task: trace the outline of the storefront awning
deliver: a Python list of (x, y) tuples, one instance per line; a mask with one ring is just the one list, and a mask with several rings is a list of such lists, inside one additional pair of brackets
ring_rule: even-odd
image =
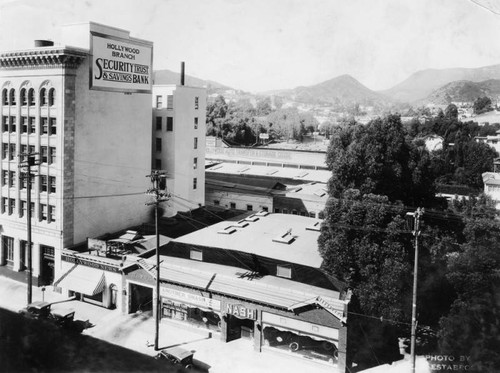
[(60, 281), (58, 286), (73, 291), (91, 296), (95, 295), (103, 291), (105, 284), (105, 277), (103, 271), (81, 265), (77, 265), (74, 269), (70, 270), (64, 278)]

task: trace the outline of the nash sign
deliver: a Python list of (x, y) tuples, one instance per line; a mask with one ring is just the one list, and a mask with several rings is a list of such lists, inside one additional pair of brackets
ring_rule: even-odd
[(152, 43), (123, 39), (111, 36), (91, 32), (91, 54), (90, 77), (90, 89), (123, 92), (151, 93), (152, 84)]
[(244, 306), (240, 304), (232, 304), (228, 303), (227, 305), (226, 303), (226, 313), (232, 315), (241, 319), (247, 319), (256, 320), (257, 318), (256, 310), (251, 308), (247, 308)]

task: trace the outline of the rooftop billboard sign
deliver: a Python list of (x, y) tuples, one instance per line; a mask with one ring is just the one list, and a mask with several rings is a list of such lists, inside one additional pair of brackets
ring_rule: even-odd
[(90, 89), (99, 90), (121, 92), (150, 93), (152, 86), (152, 61), (153, 47), (151, 43), (141, 41), (133, 39), (123, 39), (118, 37), (91, 32), (91, 44)]

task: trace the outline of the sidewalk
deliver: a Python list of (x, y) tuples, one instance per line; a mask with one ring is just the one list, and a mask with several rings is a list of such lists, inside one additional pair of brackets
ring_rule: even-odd
[[(324, 365), (282, 353), (268, 351), (260, 353), (254, 351), (251, 340), (240, 339), (227, 343), (221, 342), (217, 333), (211, 339), (207, 332), (180, 326), (172, 322), (161, 322), (159, 330), (159, 347), (162, 348), (179, 345), (186, 349), (196, 351), (194, 360), (200, 362), (205, 366), (209, 366), (209, 373), (234, 373), (283, 372), (290, 373), (315, 372), (319, 373), (335, 371), (332, 366)], [(75, 319), (84, 321), (88, 320), (93, 326), (82, 333), (147, 355), (153, 356), (157, 353), (151, 346), (154, 342), (155, 321), (150, 313), (123, 315), (117, 310), (110, 310), (87, 303), (74, 300), (65, 301), (65, 297), (52, 291), (52, 287), (48, 286), (43, 294), (41, 288), (33, 287), (32, 301), (44, 300), (50, 302), (63, 302), (52, 305), (53, 310), (62, 309), (71, 309), (75, 311)], [(0, 307), (16, 312), (26, 306), (27, 298), (27, 289), (25, 284), (0, 276)]]

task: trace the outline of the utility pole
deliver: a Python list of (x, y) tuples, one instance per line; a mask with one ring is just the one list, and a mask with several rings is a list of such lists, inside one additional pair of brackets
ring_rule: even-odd
[[(28, 276), (27, 283), (27, 305), (32, 304), (32, 249), (31, 240), (32, 242), (31, 233), (31, 186), (31, 167), (40, 164), (35, 160), (35, 156), (39, 153), (33, 153), (29, 152), (19, 154), (19, 170), (27, 169), (20, 178), (26, 178), (27, 192), (26, 210), (27, 224), (27, 241), (26, 245), (27, 253), (27, 262), (28, 260), (27, 271)], [(26, 157), (26, 161), (22, 160)]]
[(416, 357), (415, 352), (416, 342), (417, 312), (416, 308), (417, 298), (417, 290), (418, 268), (418, 240), (420, 233), (420, 219), (424, 212), (424, 208), (419, 208), (413, 213), (407, 213), (407, 215), (414, 217), (414, 227), (413, 234), (415, 238), (414, 270), (413, 287), (412, 310), (411, 337), (411, 372), (415, 373), (415, 367)]
[[(156, 316), (155, 319), (155, 336), (154, 349), (159, 350), (159, 326), (161, 317), (160, 286), (160, 259), (159, 250), (160, 246), (159, 227), (159, 215), (158, 208), (160, 203), (169, 200), (170, 196), (167, 192), (162, 192), (162, 185), (166, 180), (166, 174), (164, 171), (156, 170), (152, 170), (151, 174), (146, 176), (150, 178), (153, 185), (153, 187), (147, 190), (147, 194), (153, 195), (155, 201), (145, 204), (147, 205), (155, 205), (155, 219), (156, 241), (156, 282), (155, 311)], [(166, 191), (166, 184), (164, 189)]]

